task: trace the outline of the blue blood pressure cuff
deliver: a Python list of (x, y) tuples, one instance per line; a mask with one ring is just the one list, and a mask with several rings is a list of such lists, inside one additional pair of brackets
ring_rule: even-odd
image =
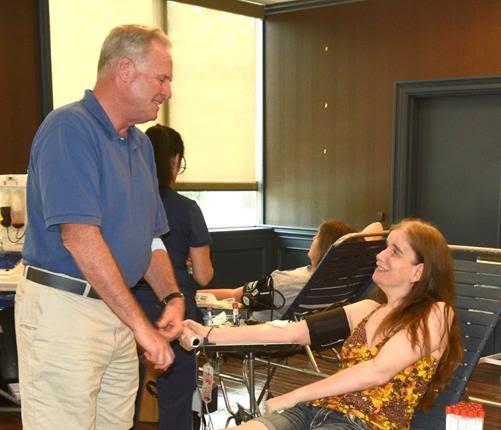
[(307, 316), (305, 318), (309, 331), (311, 343), (311, 346), (317, 349), (329, 348), (340, 341), (346, 339), (350, 334), (350, 327), (348, 319), (343, 307), (338, 307), (331, 310), (323, 311)]

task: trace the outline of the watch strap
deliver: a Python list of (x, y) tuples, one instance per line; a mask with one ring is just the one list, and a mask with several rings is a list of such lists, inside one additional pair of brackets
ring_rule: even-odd
[(161, 304), (164, 306), (165, 306), (169, 303), (168, 302), (175, 298), (180, 298), (184, 299), (184, 294), (180, 292), (173, 292), (168, 295), (161, 300)]

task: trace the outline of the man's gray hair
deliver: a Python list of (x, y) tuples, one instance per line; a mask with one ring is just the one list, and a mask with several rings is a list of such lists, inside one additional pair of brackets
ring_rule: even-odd
[(139, 62), (147, 55), (153, 41), (157, 41), (166, 45), (166, 47), (170, 47), (170, 42), (166, 34), (160, 28), (131, 24), (129, 25), (123, 25), (113, 28), (103, 43), (98, 64), (98, 75), (105, 74), (114, 63), (121, 57), (127, 57)]

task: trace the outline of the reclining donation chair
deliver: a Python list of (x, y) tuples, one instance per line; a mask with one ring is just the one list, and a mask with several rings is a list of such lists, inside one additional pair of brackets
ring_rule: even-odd
[[(332, 245), (305, 286), (284, 314), (282, 320), (299, 320), (310, 313), (348, 304), (362, 299), (372, 284), (372, 275), (376, 266), (376, 255), (387, 246), (384, 238), (389, 232), (383, 232), (375, 234), (353, 233), (342, 237)], [(305, 349), (315, 372), (320, 373), (319, 368), (309, 346), (305, 347)], [(371, 236), (376, 236), (373, 241), (364, 239)], [(331, 346), (343, 341), (343, 339), (337, 339)]]
[[(355, 302), (364, 298), (372, 285), (372, 275), (376, 266), (376, 255), (386, 247), (386, 242), (383, 238), (387, 236), (388, 231), (376, 233), (351, 233), (340, 238), (330, 247), (307, 283), (283, 315), (282, 320), (300, 320), (310, 313), (321, 311)], [(299, 373), (323, 376), (310, 346), (304, 346), (255, 359), (259, 362), (268, 366), (266, 381), (257, 399), (257, 404), (260, 404), (264, 397), (268, 395), (270, 385), (277, 368), (289, 369)], [(303, 349), (306, 353), (313, 370), (288, 365), (287, 359)], [(345, 339), (337, 339), (322, 349), (329, 349)], [(332, 350), (337, 357), (337, 352), (333, 348)], [(328, 358), (336, 360), (336, 356)], [(364, 240), (371, 237), (373, 240)]]
[[(284, 314), (282, 320), (295, 320), (313, 311), (323, 310), (333, 306), (341, 306), (358, 300), (372, 283), (372, 277), (376, 264), (376, 255), (386, 247), (385, 241), (379, 238), (387, 235), (387, 231), (375, 234), (352, 233), (342, 237), (332, 245), (322, 259), (317, 268), (305, 286)], [(369, 236), (378, 236), (377, 240), (363, 240)]]
[[(455, 258), (456, 296), (456, 306), (460, 320), (464, 353), (463, 361), (455, 372), (451, 381), (446, 389), (438, 397), (433, 408), (424, 413), (420, 411), (416, 413), (411, 426), (413, 430), (445, 428), (445, 405), (456, 403), (461, 400), (469, 380), (481, 356), (499, 351), (500, 333), (495, 331), (499, 329), (499, 321), (501, 314), (501, 263), (489, 262), (481, 258), (488, 256), (501, 256), (501, 249), (456, 246), (452, 245), (450, 247), (454, 254), (461, 254), (460, 258)], [(464, 258), (468, 255), (476, 257), (476, 262)]]
[[(341, 306), (359, 300), (372, 284), (372, 276), (376, 263), (376, 256), (386, 245), (382, 237), (387, 236), (387, 231), (374, 234), (362, 233), (356, 233), (345, 235), (332, 245), (322, 259), (317, 268), (303, 289), (283, 315), (282, 320), (297, 320), (302, 318), (310, 312), (323, 310), (335, 306)], [(234, 418), (237, 424), (253, 417), (258, 410), (258, 405), (267, 393), (276, 368), (281, 367), (304, 373), (321, 374), (313, 354), (309, 347), (305, 347), (312, 366), (315, 370), (297, 368), (287, 365), (286, 361), (288, 357), (302, 350), (300, 347), (287, 350), (279, 347), (276, 353), (271, 352), (261, 353), (259, 358), (255, 358), (256, 362), (265, 363), (268, 367), (267, 380), (256, 401), (253, 390), (254, 386), (254, 374), (253, 359), (249, 360), (245, 353), (243, 360), (243, 377), (218, 372), (224, 400), (230, 416), (229, 420)], [(243, 382), (247, 386), (251, 403), (250, 412), (245, 410), (239, 404), (239, 411), (233, 412), (230, 408), (224, 383), (222, 378)], [(373, 240), (364, 241), (364, 237), (375, 236)], [(219, 364), (216, 364), (216, 370), (219, 371)], [(271, 357), (276, 361), (270, 361)]]

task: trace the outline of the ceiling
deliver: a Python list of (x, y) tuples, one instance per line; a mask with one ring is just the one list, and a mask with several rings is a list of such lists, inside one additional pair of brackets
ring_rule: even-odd
[(285, 12), (288, 11), (326, 6), (337, 4), (360, 2), (365, 0), (235, 0), (264, 6), (265, 14)]
[(248, 0), (248, 2), (265, 5), (269, 5), (279, 3), (289, 2), (291, 0)]
[(333, 3), (331, 4), (340, 3), (350, 3), (360, 1), (364, 1), (362, 0), (322, 0), (283, 0), (236, 0), (239, 1), (244, 1), (250, 3), (265, 5), (271, 5), (285, 3), (292, 3), (290, 4), (301, 3), (307, 5), (309, 4), (314, 5), (318, 3)]

